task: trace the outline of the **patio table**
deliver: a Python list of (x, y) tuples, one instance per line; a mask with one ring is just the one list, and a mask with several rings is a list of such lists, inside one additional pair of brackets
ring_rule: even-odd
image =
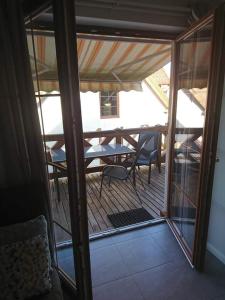
[[(104, 158), (102, 157), (118, 156), (128, 154), (133, 154), (137, 151), (127, 146), (119, 144), (108, 144), (106, 145), (95, 145), (88, 147), (84, 147), (84, 158), (87, 159)], [(66, 161), (66, 154), (64, 150), (62, 149), (52, 149), (50, 152), (52, 162), (57, 163), (61, 163)]]

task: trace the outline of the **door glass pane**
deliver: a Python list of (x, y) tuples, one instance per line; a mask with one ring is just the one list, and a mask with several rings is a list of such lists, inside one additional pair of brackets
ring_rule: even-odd
[[(70, 211), (70, 202), (68, 188), (66, 161), (66, 148), (64, 140), (64, 133), (61, 103), (61, 95), (59, 87), (58, 73), (56, 53), (55, 34), (52, 26), (48, 27), (44, 21), (48, 20), (49, 24), (53, 24), (53, 17), (51, 6), (49, 9), (27, 24), (27, 40), (32, 74), (37, 106), (39, 117), (45, 155), (49, 182), (51, 215), (53, 219), (53, 223), (55, 247), (55, 258), (56, 266), (68, 276), (71, 280), (75, 281), (75, 274), (74, 259), (72, 243)], [(62, 198), (66, 198), (67, 202), (62, 202)], [(66, 259), (69, 255), (70, 260)], [(68, 267), (65, 269), (65, 264)]]
[(183, 40), (179, 42), (178, 46), (179, 52), (177, 66), (177, 104), (176, 111), (175, 140), (173, 154), (172, 185), (171, 210), (171, 217), (176, 227), (178, 232), (190, 254), (192, 253), (194, 242), (196, 214), (198, 203), (198, 190), (200, 174), (200, 168), (203, 140), (204, 123), (207, 106), (207, 97), (208, 79), (211, 49), (212, 22), (203, 28), (205, 29), (200, 29)]

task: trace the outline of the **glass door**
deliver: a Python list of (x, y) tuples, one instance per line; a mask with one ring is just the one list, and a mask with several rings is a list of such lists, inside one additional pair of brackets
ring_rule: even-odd
[[(74, 5), (73, 1), (58, 1), (53, 1), (41, 12), (29, 18), (26, 25), (27, 31), (27, 40), (30, 58), (30, 62), (39, 116), (46, 161), (46, 166), (49, 182), (51, 216), (54, 233), (55, 263), (61, 277), (77, 294), (79, 299), (92, 299), (92, 293), (90, 267), (89, 246), (87, 211), (84, 166), (83, 152), (82, 125), (80, 108), (79, 87), (76, 52), (76, 35)], [(64, 197), (67, 201), (63, 202)]]
[(170, 215), (172, 223), (190, 257), (192, 256), (194, 244), (196, 217), (198, 202), (198, 193), (200, 174), (200, 170), (203, 142), (203, 134), (207, 104), (208, 79), (210, 63), (212, 28), (212, 20), (210, 19), (204, 26), (191, 34), (176, 42), (177, 53), (176, 60), (176, 108), (174, 124), (172, 174), (170, 206)]
[(183, 34), (174, 42), (173, 55), (173, 86), (171, 124), (170, 167), (168, 211), (168, 221), (176, 237), (179, 241), (185, 253), (192, 265), (198, 267), (198, 263), (196, 254), (201, 247), (201, 254), (199, 260), (203, 258), (206, 245), (205, 241), (207, 233), (210, 197), (210, 188), (207, 193), (207, 186), (211, 183), (210, 173), (213, 169), (213, 154), (212, 145), (216, 138), (217, 133), (213, 132), (217, 121), (213, 116), (215, 111), (219, 109), (219, 98), (215, 96), (218, 91), (218, 84), (213, 76), (213, 74), (220, 59), (221, 45), (218, 49), (219, 37), (215, 38), (216, 28), (221, 20), (218, 12), (214, 15), (209, 16), (202, 21)]

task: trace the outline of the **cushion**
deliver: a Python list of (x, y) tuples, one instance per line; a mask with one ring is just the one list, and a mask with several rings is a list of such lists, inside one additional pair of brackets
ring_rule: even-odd
[(47, 225), (44, 216), (42, 216), (24, 223), (11, 225), (9, 226), (0, 228), (0, 283), (1, 297), (6, 300), (21, 299), (26, 299), (38, 295), (43, 294), (51, 290), (52, 287), (50, 278), (51, 268), (51, 263), (47, 233)]
[(42, 214), (41, 216), (23, 223), (19, 223), (3, 227), (0, 227), (0, 245), (8, 244), (12, 242), (21, 241), (23, 241), (34, 237), (35, 236), (39, 235), (43, 235), (47, 237), (47, 223), (44, 216)]
[(38, 297), (33, 297), (32, 300), (63, 300), (63, 294), (59, 277), (57, 272), (55, 268), (53, 268), (51, 275), (52, 288), (50, 292), (45, 294), (46, 295), (36, 296)]

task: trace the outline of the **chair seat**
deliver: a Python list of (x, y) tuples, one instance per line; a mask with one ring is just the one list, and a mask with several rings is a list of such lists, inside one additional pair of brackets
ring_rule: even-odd
[[(146, 156), (141, 154), (140, 155), (136, 163), (138, 165), (149, 165), (149, 163), (155, 161), (157, 158), (157, 154), (158, 152), (159, 151), (155, 150), (151, 152), (150, 155), (149, 154), (147, 159)], [(128, 159), (123, 162), (123, 166), (127, 168), (131, 166), (134, 160), (135, 159), (132, 158)]]
[(110, 165), (106, 166), (103, 170), (103, 174), (104, 176), (108, 176), (122, 180), (124, 180), (128, 178), (128, 172), (126, 168), (122, 166), (114, 165)]
[(144, 158), (141, 154), (138, 160), (137, 161), (137, 165), (150, 165), (148, 164), (156, 160), (157, 158), (157, 150), (156, 150), (151, 153), (150, 154), (148, 158), (148, 160), (144, 155)]
[(150, 161), (148, 160), (143, 160), (145, 159), (141, 160), (141, 159), (137, 161), (137, 165), (141, 165), (139, 166), (144, 165), (149, 165)]
[[(146, 153), (147, 155), (148, 161), (154, 157), (157, 157), (157, 150), (152, 149), (152, 152), (146, 151), (145, 146), (148, 144), (152, 137), (152, 136), (153, 135), (144, 137), (140, 143), (135, 156), (136, 157), (132, 158), (127, 157), (123, 162), (123, 166), (119, 165), (108, 165), (103, 168), (101, 183), (100, 188), (100, 198), (101, 196), (103, 180), (105, 176), (109, 177), (109, 187), (110, 185), (111, 178), (113, 178), (121, 180), (125, 180), (129, 179), (129, 181), (137, 196), (142, 206), (142, 201), (136, 189), (135, 172), (138, 159), (139, 161), (144, 158), (146, 159)], [(130, 177), (133, 175), (133, 183)], [(142, 182), (143, 188), (144, 186)]]

